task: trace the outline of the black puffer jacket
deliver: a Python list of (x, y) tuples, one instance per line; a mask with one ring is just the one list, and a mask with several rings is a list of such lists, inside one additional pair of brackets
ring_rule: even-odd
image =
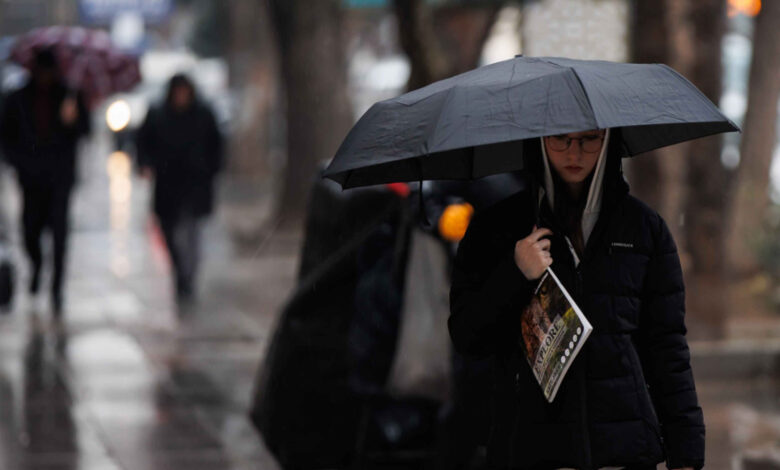
[(681, 268), (674, 241), (663, 219), (653, 210), (629, 194), (620, 170), (619, 148), (613, 144), (608, 154), (602, 212), (586, 246), (581, 265), (576, 269), (571, 253), (546, 204), (542, 206), (539, 223), (554, 232), (551, 250), (554, 263), (552, 267), (592, 323), (594, 331), (572, 365), (553, 403), (548, 405), (519, 348), (520, 313), (529, 300), (534, 284), (526, 279), (513, 261), (514, 244), (531, 233), (536, 217), (530, 190), (519, 193), (476, 216), (457, 252), (451, 292), (450, 333), (457, 351), (478, 356), (495, 356), (493, 423), (488, 450), (490, 464), (498, 468), (550, 468), (653, 467), (666, 458), (669, 468), (704, 466), (704, 423), (695, 390), (684, 327), (684, 291)]
[(138, 133), (136, 142), (140, 166), (153, 168), (155, 176), (153, 203), (155, 213), (161, 218), (174, 219), (187, 210), (196, 216), (206, 216), (212, 212), (214, 193), (214, 180), (222, 165), (223, 140), (212, 111), (205, 103), (196, 101), (185, 111), (176, 111), (166, 104), (150, 110)]

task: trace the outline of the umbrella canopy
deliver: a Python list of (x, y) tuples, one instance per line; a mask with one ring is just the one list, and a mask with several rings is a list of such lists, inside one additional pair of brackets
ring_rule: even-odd
[(668, 66), (660, 64), (636, 64), (540, 57), (520, 57), (485, 66), (438, 82), (398, 97), (377, 103), (367, 111), (347, 135), (324, 175), (346, 188), (397, 181), (413, 181), (423, 179), (471, 179), (497, 173), (522, 169), (522, 140), (593, 129), (620, 128), (627, 157), (661, 147), (713, 134), (740, 130), (692, 84)]
[(117, 49), (112, 43), (109, 35), (105, 31), (74, 27), (54, 26), (35, 29), (19, 37), (12, 47), (10, 56), (13, 61), (28, 69), (32, 69), (37, 50), (52, 49), (57, 58), (59, 67), (69, 87), (83, 92), (89, 104), (94, 105), (101, 99), (114, 93), (128, 90), (141, 81), (138, 58)]

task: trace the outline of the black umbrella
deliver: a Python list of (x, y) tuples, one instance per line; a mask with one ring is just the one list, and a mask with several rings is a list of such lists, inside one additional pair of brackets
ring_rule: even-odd
[(626, 155), (631, 156), (661, 147), (713, 134), (739, 130), (737, 126), (723, 115), (696, 87), (668, 66), (660, 64), (636, 64), (540, 57), (520, 57), (485, 66), (438, 82), (398, 97), (377, 103), (366, 112), (348, 134), (324, 175), (338, 182), (345, 188), (384, 183), (428, 179), (473, 179), (492, 174), (523, 169), (521, 140), (593, 129), (620, 128)]

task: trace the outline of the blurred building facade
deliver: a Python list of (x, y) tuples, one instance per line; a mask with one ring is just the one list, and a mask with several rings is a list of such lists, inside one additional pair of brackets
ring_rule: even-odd
[(23, 33), (36, 27), (54, 24), (74, 24), (79, 22), (78, 3), (74, 0), (0, 0), (0, 27), (4, 35), (14, 35)]
[(579, 59), (596, 59), (622, 62), (628, 60), (629, 30), (629, 3), (625, 0), (547, 0), (536, 2), (529, 2), (524, 9), (521, 29), (523, 37), (523, 54), (530, 56), (560, 56)]

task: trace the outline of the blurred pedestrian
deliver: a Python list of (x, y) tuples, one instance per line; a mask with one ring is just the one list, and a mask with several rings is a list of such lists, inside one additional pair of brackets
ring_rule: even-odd
[[(540, 185), (519, 193), (476, 215), (458, 249), (453, 275), (449, 328), (455, 347), (464, 354), (494, 358), (493, 393), (493, 422), (488, 444), (488, 459), (491, 467), (548, 469), (563, 468), (597, 469), (607, 467), (649, 469), (665, 459), (669, 469), (700, 469), (704, 464), (704, 425), (692, 373), (684, 319), (684, 285), (677, 250), (668, 226), (657, 213), (631, 195), (621, 172), (621, 159), (625, 151), (620, 129), (612, 128), (550, 136), (526, 141), (524, 152), (529, 171)], [(550, 265), (593, 325), (593, 332), (574, 361), (553, 402), (548, 404), (521, 350), (521, 316), (540, 278)]]
[(164, 236), (175, 273), (176, 296), (178, 300), (189, 300), (193, 297), (200, 254), (200, 235), (203, 218), (211, 213), (213, 204), (214, 179), (221, 167), (222, 157), (222, 138), (213, 114), (207, 105), (198, 98), (193, 82), (182, 73), (171, 77), (164, 102), (159, 106), (150, 110), (137, 136), (138, 161), (142, 174), (154, 178), (153, 208)]
[[(452, 470), (484, 466), (484, 457), (480, 449), (486, 444), (490, 426), (490, 409), (492, 362), (490, 358), (476, 358), (451, 350), (451, 386), (450, 395), (439, 412), (439, 426), (437, 431), (436, 454), (433, 468), (437, 470)], [(423, 185), (425, 210), (431, 221), (437, 221), (428, 227), (442, 242), (448, 256), (447, 273), (451, 273), (458, 242), (462, 239), (473, 214), (481, 212), (527, 186), (526, 178), (522, 172), (491, 175), (474, 181), (454, 180), (439, 180), (427, 182)]]
[(54, 52), (50, 49), (43, 49), (36, 52), (30, 78), (26, 86), (8, 96), (4, 103), (0, 124), (0, 140), (6, 158), (15, 169), (23, 195), (22, 223), (24, 234), (24, 245), (31, 264), (30, 293), (36, 295), (40, 286), (43, 260), (41, 242), (42, 233), (46, 228), (51, 232), (53, 241), (53, 270), (51, 286), (52, 311), (57, 315), (61, 314), (63, 303), (63, 284), (65, 268), (68, 228), (68, 212), (71, 193), (76, 177), (76, 149), (78, 140), (90, 132), (90, 118), (82, 97), (65, 86)]

